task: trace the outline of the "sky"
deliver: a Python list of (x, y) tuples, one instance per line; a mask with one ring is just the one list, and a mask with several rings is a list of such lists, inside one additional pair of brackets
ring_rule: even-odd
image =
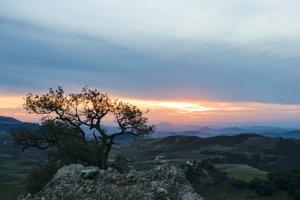
[(268, 124), (297, 126), (300, 120), (300, 2), (296, 0), (283, 1), (277, 0), (187, 0), (183, 1), (173, 0), (91, 0), (87, 1), (79, 0), (25, 0), (21, 1), (7, 0), (0, 0), (0, 115), (10, 115), (26, 121), (36, 121), (40, 117), (26, 114), (22, 107), (22, 97), (29, 92), (38, 93), (47, 92), (48, 88), (61, 85), (69, 91), (75, 91), (87, 85), (150, 110), (149, 119), (155, 123), (166, 122), (181, 124)]

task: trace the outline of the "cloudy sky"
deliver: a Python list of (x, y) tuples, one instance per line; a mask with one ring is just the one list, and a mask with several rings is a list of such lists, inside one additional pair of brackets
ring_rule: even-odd
[(7, 0), (0, 0), (0, 115), (11, 115), (27, 120), (36, 120), (36, 118), (26, 115), (22, 109), (22, 96), (29, 92), (43, 93), (50, 87), (62, 85), (68, 90), (73, 91), (87, 85), (152, 110), (150, 117), (155, 122), (169, 121), (175, 123), (209, 124), (232, 123), (254, 123), (297, 124), (300, 120), (300, 3), (296, 0), (283, 1), (279, 0), (187, 0), (183, 1), (171, 0), (87, 0), (25, 0), (21, 1)]

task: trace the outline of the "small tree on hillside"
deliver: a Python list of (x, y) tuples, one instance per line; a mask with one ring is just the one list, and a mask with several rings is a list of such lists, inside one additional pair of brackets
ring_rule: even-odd
[[(145, 136), (154, 132), (155, 126), (151, 125), (148, 125), (148, 119), (143, 115), (148, 111), (144, 112), (135, 106), (127, 103), (109, 98), (107, 94), (103, 94), (97, 90), (91, 90), (85, 87), (78, 93), (65, 93), (62, 87), (59, 86), (56, 90), (50, 89), (48, 93), (39, 95), (28, 94), (25, 98), (24, 108), (31, 113), (39, 114), (43, 115), (43, 120), (46, 121), (60, 122), (68, 125), (73, 128), (75, 132), (79, 133), (83, 145), (88, 145), (92, 143), (99, 149), (97, 157), (99, 167), (105, 169), (108, 167), (107, 159), (115, 138), (121, 135)], [(110, 116), (118, 126), (118, 132), (110, 133), (103, 127), (103, 118)], [(93, 139), (88, 139), (84, 130), (84, 126), (92, 130), (93, 130)], [(32, 146), (36, 145), (34, 142)]]

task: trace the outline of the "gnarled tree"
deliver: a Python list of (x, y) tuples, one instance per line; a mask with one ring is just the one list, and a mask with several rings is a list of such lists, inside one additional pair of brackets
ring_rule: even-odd
[[(135, 106), (127, 103), (109, 98), (107, 94), (103, 94), (97, 90), (91, 90), (85, 87), (78, 93), (65, 93), (62, 87), (59, 86), (56, 90), (50, 89), (48, 93), (39, 95), (28, 94), (25, 98), (24, 108), (31, 113), (39, 114), (43, 115), (43, 120), (48, 121), (61, 122), (67, 124), (73, 128), (75, 132), (80, 133), (82, 143), (88, 145), (92, 143), (97, 146), (99, 150), (98, 161), (98, 167), (106, 169), (108, 166), (107, 159), (115, 138), (121, 135), (145, 136), (154, 132), (155, 126), (151, 125), (148, 125), (148, 119), (143, 115), (149, 111), (144, 112)], [(110, 133), (103, 127), (103, 119), (106, 117), (112, 118), (116, 123), (118, 127), (118, 131)], [(93, 131), (93, 139), (88, 139), (83, 127), (87, 127)]]

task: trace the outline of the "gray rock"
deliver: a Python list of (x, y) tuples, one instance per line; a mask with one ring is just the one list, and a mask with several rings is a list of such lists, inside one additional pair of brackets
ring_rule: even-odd
[(164, 188), (159, 187), (155, 189), (157, 190), (155, 191), (158, 195), (159, 193), (159, 196), (163, 196), (167, 195), (168, 191)]
[(100, 173), (100, 169), (97, 167), (88, 167), (88, 168), (81, 171), (81, 177), (85, 179), (91, 179), (95, 177), (96, 175)]
[(91, 200), (95, 199), (100, 200), (135, 200), (139, 199), (146, 200), (156, 199), (175, 200), (203, 200), (200, 196), (196, 194), (190, 184), (189, 184), (181, 170), (167, 163), (166, 163), (151, 170), (143, 172), (138, 172), (133, 170), (127, 174), (121, 174), (115, 170), (110, 168), (106, 171), (100, 170), (96, 167), (85, 167), (76, 164), (65, 166), (58, 171), (50, 182), (46, 185), (44, 189), (34, 196), (29, 196), (22, 199), (24, 200), (40, 200), (43, 196), (45, 200), (60, 199), (78, 199)]
[(84, 169), (83, 165), (79, 164), (70, 164), (72, 165), (65, 166), (59, 169), (55, 175), (54, 176), (52, 180), (54, 182), (58, 181), (59, 179), (63, 179), (67, 177), (67, 176), (71, 176), (77, 174)]

